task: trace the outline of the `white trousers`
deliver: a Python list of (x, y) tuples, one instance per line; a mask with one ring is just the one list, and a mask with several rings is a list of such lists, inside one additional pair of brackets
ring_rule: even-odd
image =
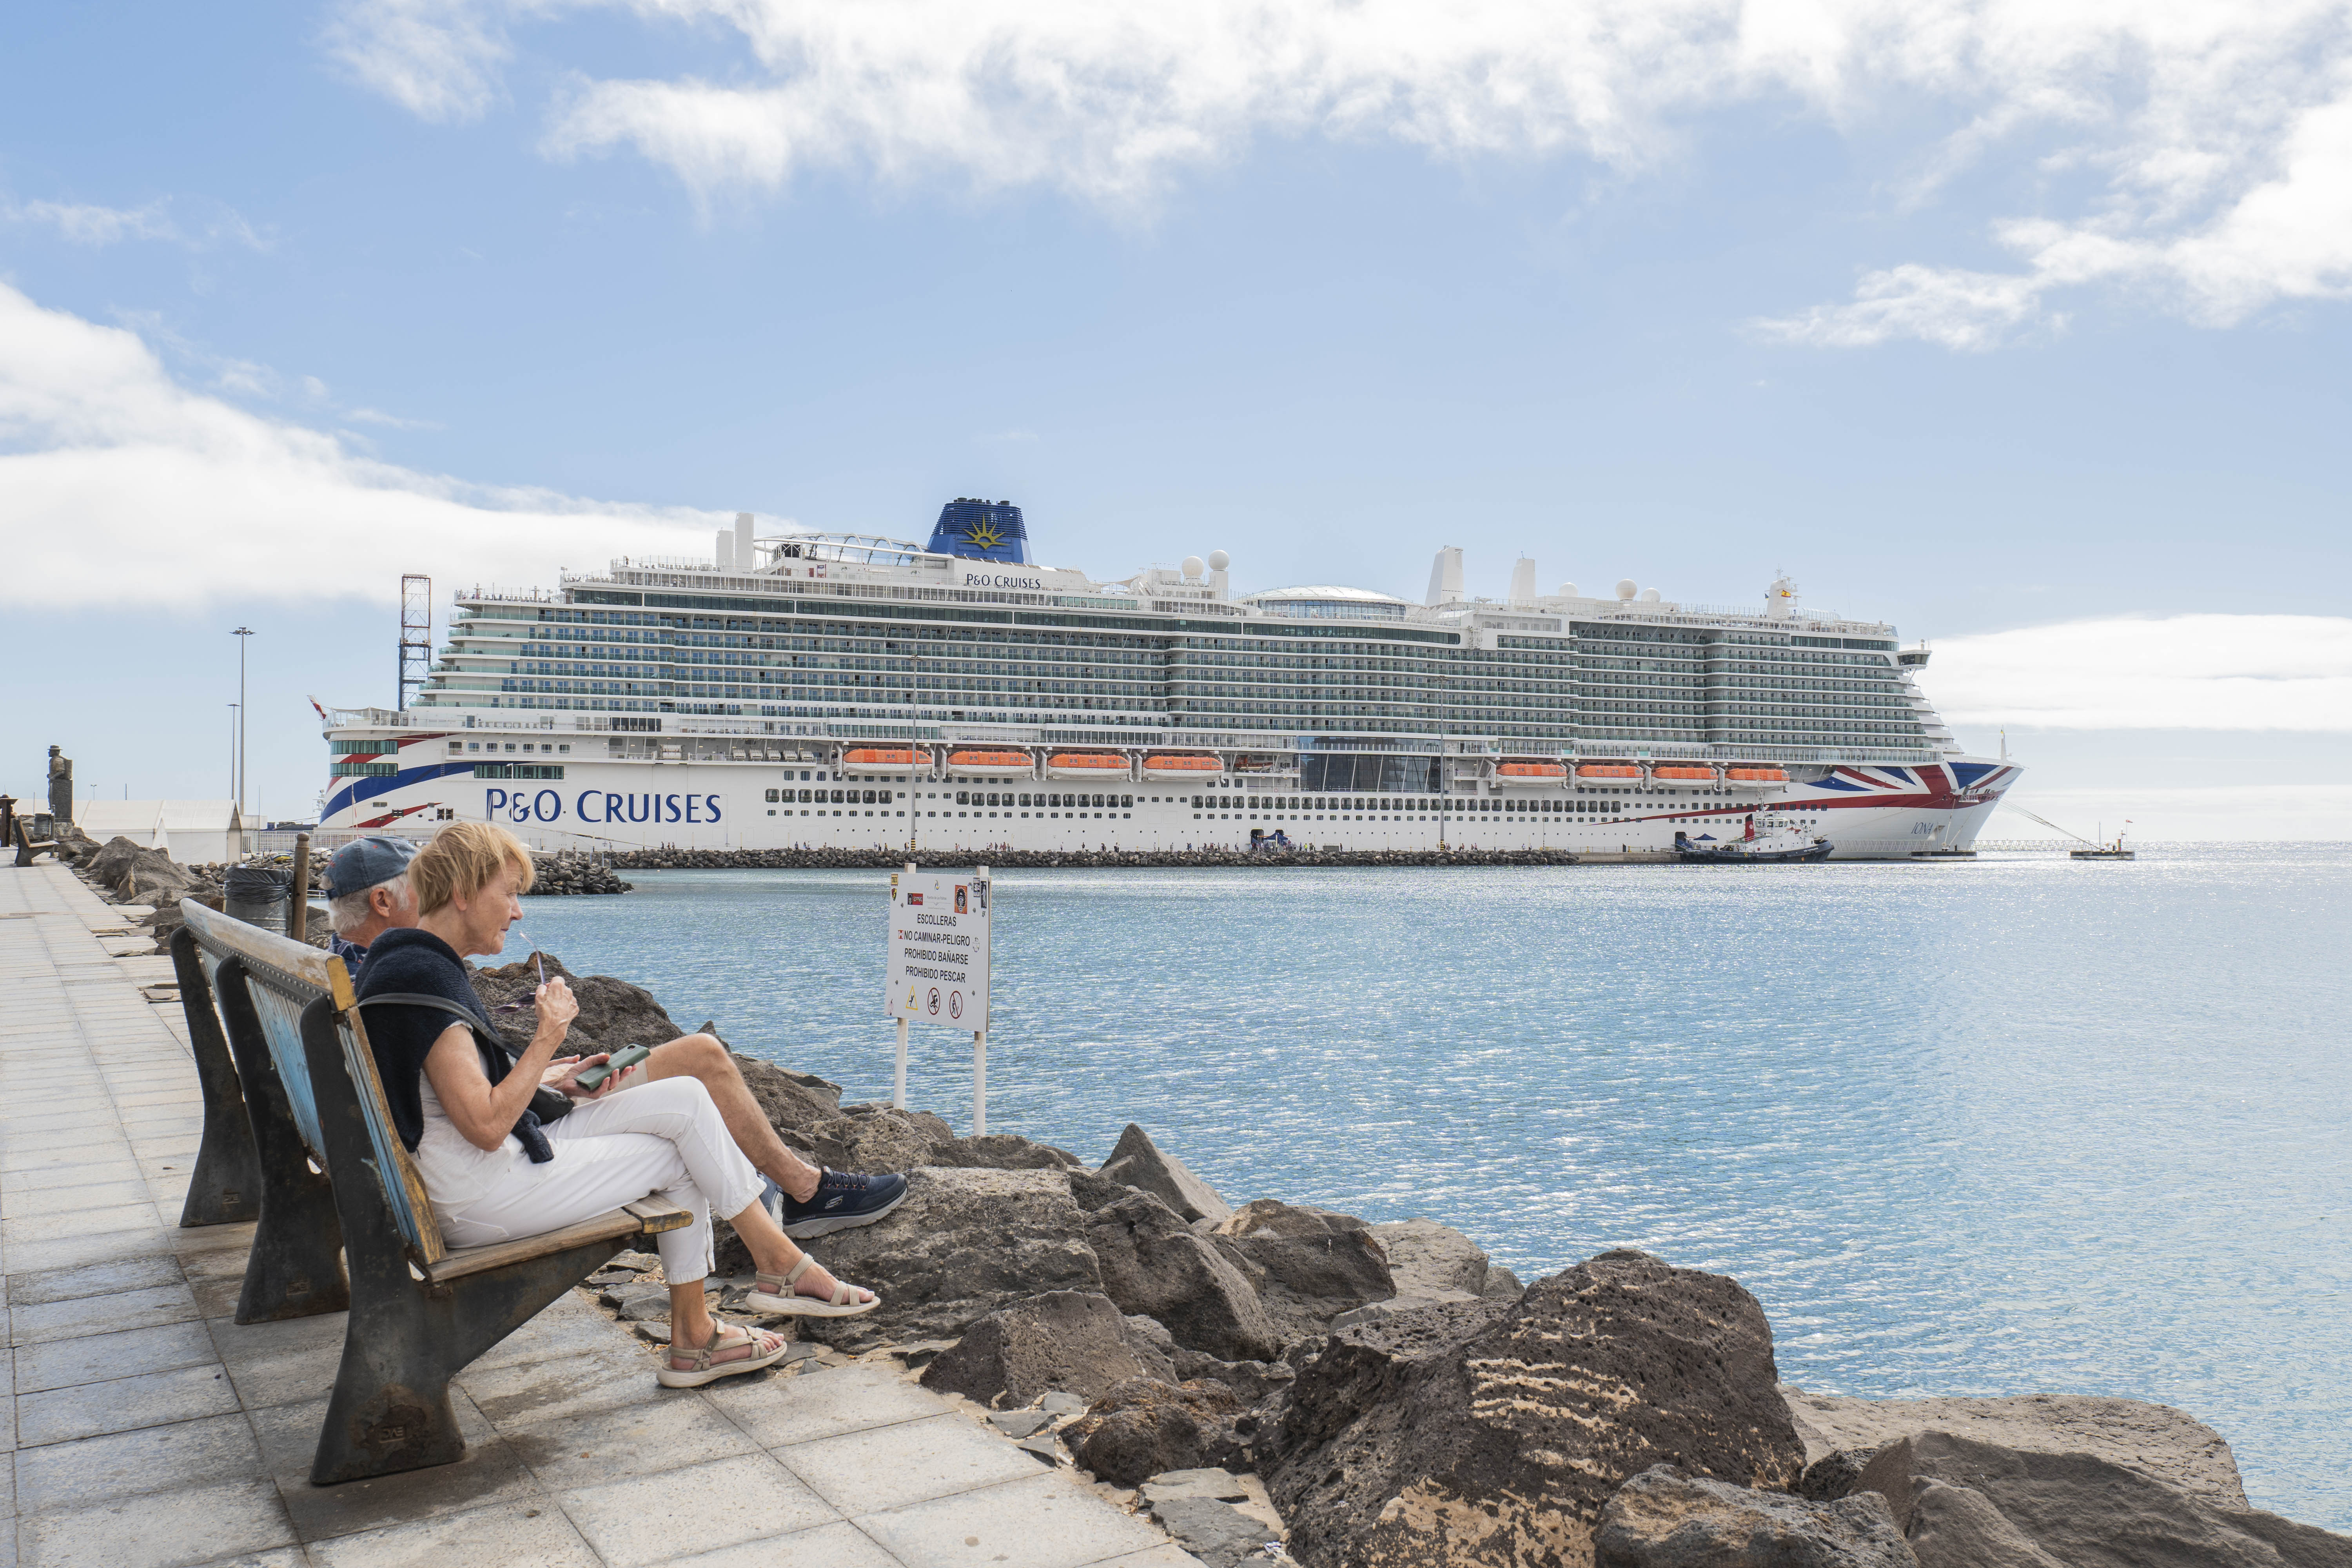
[(761, 1196), (763, 1180), (730, 1137), (704, 1084), (683, 1076), (646, 1083), (583, 1103), (545, 1129), (555, 1158), (534, 1165), (510, 1136), (499, 1151), (478, 1151), (459, 1141), (444, 1116), (433, 1126), (438, 1104), (427, 1105), (427, 1134), (420, 1149), (420, 1165), (446, 1239), (455, 1247), (471, 1247), (546, 1233), (655, 1194), (693, 1213), (693, 1224), (656, 1237), (666, 1277), (672, 1284), (699, 1281), (714, 1264), (711, 1215), (736, 1215)]

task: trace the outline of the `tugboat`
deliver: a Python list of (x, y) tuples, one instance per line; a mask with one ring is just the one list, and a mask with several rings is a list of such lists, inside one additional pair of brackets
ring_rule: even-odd
[(1678, 860), (1693, 863), (1776, 863), (1823, 861), (1831, 856), (1834, 846), (1825, 838), (1807, 836), (1792, 818), (1777, 812), (1759, 811), (1746, 817), (1741, 837), (1718, 843), (1704, 838), (1694, 842), (1684, 829), (1675, 833), (1675, 847)]

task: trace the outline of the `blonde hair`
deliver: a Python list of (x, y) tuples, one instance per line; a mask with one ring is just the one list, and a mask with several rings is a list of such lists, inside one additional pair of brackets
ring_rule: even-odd
[(429, 845), (410, 862), (405, 874), (417, 898), (419, 916), (433, 914), (460, 896), (470, 900), (508, 865), (517, 871), (516, 892), (527, 892), (534, 879), (534, 865), (527, 849), (511, 834), (489, 823), (455, 822), (440, 830)]

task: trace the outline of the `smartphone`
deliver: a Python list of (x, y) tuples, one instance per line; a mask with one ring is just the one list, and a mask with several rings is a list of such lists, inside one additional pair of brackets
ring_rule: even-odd
[(577, 1075), (575, 1080), (583, 1089), (593, 1091), (601, 1088), (610, 1076), (620, 1072), (646, 1059), (651, 1053), (650, 1047), (632, 1046), (612, 1055), (607, 1062), (587, 1069)]

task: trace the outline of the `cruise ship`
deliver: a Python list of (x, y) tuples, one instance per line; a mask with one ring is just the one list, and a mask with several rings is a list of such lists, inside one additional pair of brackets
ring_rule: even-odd
[(2020, 770), (2001, 759), (1965, 756), (1918, 685), (1929, 651), (1899, 646), (1894, 626), (1806, 608), (1785, 576), (1752, 609), (1682, 604), (1626, 580), (1606, 594), (1538, 593), (1534, 562), (1518, 560), (1505, 600), (1468, 596), (1458, 547), (1438, 551), (1422, 603), (1347, 585), (1306, 585), (1234, 595), (1223, 551), (1108, 584), (1033, 562), (1020, 507), (962, 498), (945, 505), (926, 543), (849, 533), (761, 532), (749, 513), (718, 534), (712, 560), (616, 560), (602, 574), (564, 574), (553, 591), (457, 593), (447, 637), (400, 709), (321, 710), (331, 757), (320, 831), (428, 835), (441, 821), (491, 819), (541, 849), (851, 847), (940, 851), (1244, 848), (1260, 840), (1352, 850), (1549, 848), (1612, 855), (1739, 837), (1749, 814), (1768, 809), (1832, 843), (1836, 859), (1897, 859), (1967, 849)]

